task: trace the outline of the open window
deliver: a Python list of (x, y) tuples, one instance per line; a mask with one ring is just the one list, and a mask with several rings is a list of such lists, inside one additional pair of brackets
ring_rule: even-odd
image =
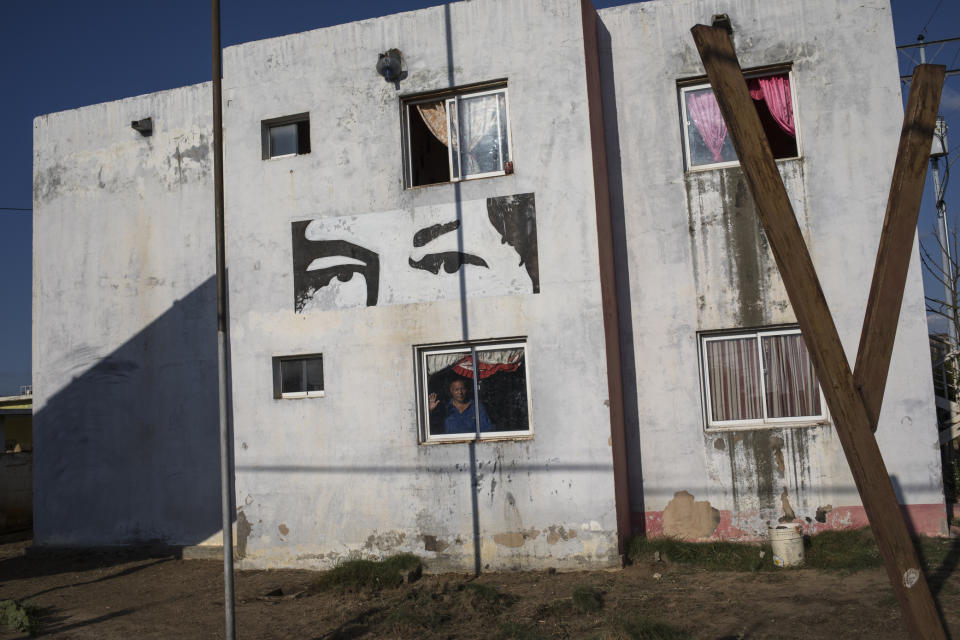
[(309, 112), (261, 121), (262, 147), (262, 159), (285, 157), (310, 153), (310, 141)]
[[(709, 84), (701, 82), (680, 87), (680, 97), (686, 165), (687, 169), (712, 168), (737, 165), (738, 160), (713, 91)], [(773, 72), (746, 74), (748, 89), (772, 150), (775, 159), (799, 157), (799, 150), (791, 76), (789, 71), (781, 70)]]
[(825, 404), (810, 357), (799, 329), (793, 328), (701, 336), (701, 361), (707, 428), (769, 426), (787, 423), (819, 423), (825, 421)]
[(294, 356), (279, 356), (273, 358), (273, 368), (274, 398), (295, 398), (322, 397), (324, 393), (323, 368), (323, 359), (321, 354)]
[(458, 344), (417, 348), (419, 412), (422, 419), (421, 442), (449, 442), (533, 436), (530, 415), (525, 342), (499, 342), (482, 344)]
[(406, 130), (406, 142), (407, 186), (413, 187), (500, 175), (512, 172), (511, 145), (508, 112), (507, 90), (504, 85), (478, 89), (452, 91), (406, 100), (403, 107)]

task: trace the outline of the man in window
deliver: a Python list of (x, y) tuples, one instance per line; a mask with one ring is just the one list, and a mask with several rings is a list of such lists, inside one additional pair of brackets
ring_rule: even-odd
[[(459, 378), (452, 381), (449, 388), (451, 398), (442, 412), (445, 434), (475, 433), (477, 417), (475, 407), (479, 407), (480, 432), (485, 432), (494, 430), (492, 424), (482, 404), (473, 403), (468, 393), (468, 388), (465, 380)], [(440, 401), (436, 393), (431, 393), (429, 397), (429, 409), (432, 414), (440, 406)]]

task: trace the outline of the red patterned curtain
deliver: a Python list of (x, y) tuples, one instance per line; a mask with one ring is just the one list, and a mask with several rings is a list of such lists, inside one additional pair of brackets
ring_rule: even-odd
[(763, 336), (762, 341), (765, 371), (766, 398), (768, 417), (773, 418), (818, 416), (822, 413), (817, 379), (806, 347), (801, 334)]
[(753, 337), (705, 342), (712, 421), (755, 420), (763, 419), (760, 377), (760, 371), (757, 340)]

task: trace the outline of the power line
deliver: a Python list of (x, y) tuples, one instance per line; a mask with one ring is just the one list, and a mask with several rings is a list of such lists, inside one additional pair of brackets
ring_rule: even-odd
[(7, 207), (0, 207), (0, 211), (24, 212), (32, 212), (32, 208), (27, 208)]
[(921, 30), (921, 34), (926, 32), (927, 28), (939, 9), (943, 1), (944, 0), (939, 0), (939, 1), (928, 19)]

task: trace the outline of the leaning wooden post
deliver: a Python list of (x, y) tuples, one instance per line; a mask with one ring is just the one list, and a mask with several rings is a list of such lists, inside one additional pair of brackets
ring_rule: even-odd
[(739, 159), (794, 311), (801, 329), (874, 535), (911, 633), (915, 638), (946, 639), (943, 625), (924, 576), (872, 430), (869, 416), (856, 385), (811, 259), (744, 79), (733, 47), (726, 30), (699, 25), (691, 30)]
[(862, 396), (874, 432), (877, 428), (898, 321), (920, 208), (939, 102), (946, 70), (944, 66), (923, 64), (915, 68), (904, 119), (873, 276), (854, 372), (854, 381)]

